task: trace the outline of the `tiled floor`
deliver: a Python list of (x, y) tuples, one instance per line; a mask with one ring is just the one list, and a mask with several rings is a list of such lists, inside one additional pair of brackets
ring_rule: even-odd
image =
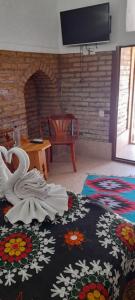
[(77, 171), (75, 174), (73, 171), (71, 162), (56, 162), (56, 161), (51, 164), (50, 165), (50, 169), (49, 173), (48, 184), (52, 182), (56, 184), (60, 184), (66, 187), (67, 189), (77, 193), (81, 192), (83, 185), (85, 179), (88, 173), (95, 174), (107, 175), (128, 176), (135, 176), (135, 166), (130, 165), (116, 162), (102, 160), (90, 159), (86, 157), (77, 157)]

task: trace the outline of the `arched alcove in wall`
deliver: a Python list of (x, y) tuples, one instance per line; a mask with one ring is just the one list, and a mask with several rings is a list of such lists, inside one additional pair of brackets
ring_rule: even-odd
[(31, 138), (39, 137), (39, 121), (41, 117), (45, 116), (45, 117), (52, 113), (54, 111), (54, 107), (56, 108), (55, 104), (57, 96), (56, 83), (47, 76), (43, 71), (39, 70), (38, 70), (31, 76), (30, 76), (25, 84), (24, 89), (24, 93), (26, 112), (27, 126), (28, 132), (28, 136)]

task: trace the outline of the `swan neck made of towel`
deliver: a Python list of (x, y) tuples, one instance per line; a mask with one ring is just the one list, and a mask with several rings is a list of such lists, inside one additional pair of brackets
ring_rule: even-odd
[[(10, 171), (7, 166), (5, 162), (6, 161), (8, 160), (8, 152), (6, 148), (2, 146), (0, 146), (0, 176), (3, 176), (3, 181), (7, 181), (10, 177), (12, 173)], [(3, 160), (2, 153), (5, 159), (5, 161)]]
[(9, 179), (8, 184), (13, 187), (14, 185), (17, 181), (17, 180), (26, 174), (27, 174), (28, 168), (29, 170), (30, 162), (29, 158), (27, 154), (24, 150), (17, 147), (15, 147), (11, 149), (9, 151), (9, 155), (11, 155), (11, 157), (14, 153), (15, 154), (19, 160), (19, 165), (17, 169)]

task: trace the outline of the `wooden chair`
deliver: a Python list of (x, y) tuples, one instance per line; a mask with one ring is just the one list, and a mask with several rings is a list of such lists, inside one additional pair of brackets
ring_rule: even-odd
[(13, 131), (13, 128), (6, 128), (4, 129), (0, 129), (0, 145), (4, 146), (8, 149), (12, 148), (14, 144), (13, 133), (14, 129)]
[(43, 137), (43, 129), (46, 123), (48, 124), (49, 134), (49, 139), (51, 143), (52, 147), (50, 148), (50, 155), (51, 155), (50, 159), (52, 162), (52, 148), (55, 145), (68, 145), (70, 148), (71, 158), (73, 166), (73, 170), (76, 172), (77, 171), (76, 167), (75, 152), (75, 143), (77, 139), (79, 134), (78, 119), (73, 116), (75, 115), (69, 114), (61, 115), (63, 114), (59, 115), (51, 115), (50, 117), (41, 120), (40, 132), (42, 137)]

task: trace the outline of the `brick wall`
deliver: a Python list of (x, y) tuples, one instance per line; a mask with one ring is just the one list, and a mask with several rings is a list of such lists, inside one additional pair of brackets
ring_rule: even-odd
[(41, 111), (43, 115), (47, 115), (49, 111), (56, 112), (60, 110), (59, 93), (58, 63), (58, 59), (57, 55), (47, 54), (26, 53), (20, 52), (0, 51), (0, 111), (1, 115), (0, 122), (0, 128), (9, 127), (15, 125), (19, 126), (22, 133), (27, 133), (27, 128), (29, 125), (29, 133), (33, 134), (32, 123), (35, 130), (37, 121), (36, 109), (37, 105), (41, 102)]
[[(64, 112), (72, 112), (79, 119), (80, 127), (80, 135), (84, 138), (88, 138), (92, 140), (103, 141), (109, 141), (109, 132), (110, 110), (111, 86), (112, 59), (112, 52), (102, 52), (92, 56), (88, 55), (82, 57), (80, 62), (80, 54), (71, 54), (61, 55), (59, 59), (61, 75), (61, 100), (62, 108)], [(105, 114), (104, 117), (99, 117), (99, 110), (103, 110)]]
[(32, 139), (34, 136), (38, 136), (39, 131), (38, 118), (39, 117), (38, 110), (39, 99), (38, 98), (38, 93), (36, 85), (35, 78), (36, 75), (33, 75), (26, 83), (24, 89), (24, 93), (26, 112), (26, 118), (28, 130), (28, 134)]
[[(25, 101), (26, 113), (28, 132), (29, 137), (34, 138), (35, 136), (39, 137), (39, 118), (47, 116), (51, 113), (55, 113), (61, 111), (59, 106), (58, 87), (56, 83), (47, 76), (46, 75), (43, 71), (36, 71), (38, 72), (34, 73), (26, 83), (24, 89), (24, 95)], [(58, 84), (58, 79), (57, 82)]]
[(129, 92), (130, 71), (131, 53), (131, 47), (121, 48), (120, 70), (120, 76), (119, 93), (118, 112), (117, 134), (118, 136), (125, 132), (127, 129), (128, 111)]
[[(111, 94), (111, 81), (112, 59), (112, 52), (102, 52), (92, 56), (89, 55), (83, 56), (80, 65), (80, 54), (74, 54), (57, 55), (49, 54), (43, 54), (3, 51), (0, 51), (0, 111), (1, 115), (0, 122), (0, 127), (5, 127), (14, 125), (18, 125), (23, 133), (28, 131), (31, 136), (36, 132), (37, 124), (37, 118), (38, 114), (45, 116), (52, 113), (66, 112), (73, 113), (79, 119), (80, 127), (80, 134), (83, 139), (87, 138), (98, 141), (109, 141), (110, 102)], [(99, 117), (99, 110), (104, 110), (105, 117)], [(38, 112), (35, 111), (38, 106)]]

